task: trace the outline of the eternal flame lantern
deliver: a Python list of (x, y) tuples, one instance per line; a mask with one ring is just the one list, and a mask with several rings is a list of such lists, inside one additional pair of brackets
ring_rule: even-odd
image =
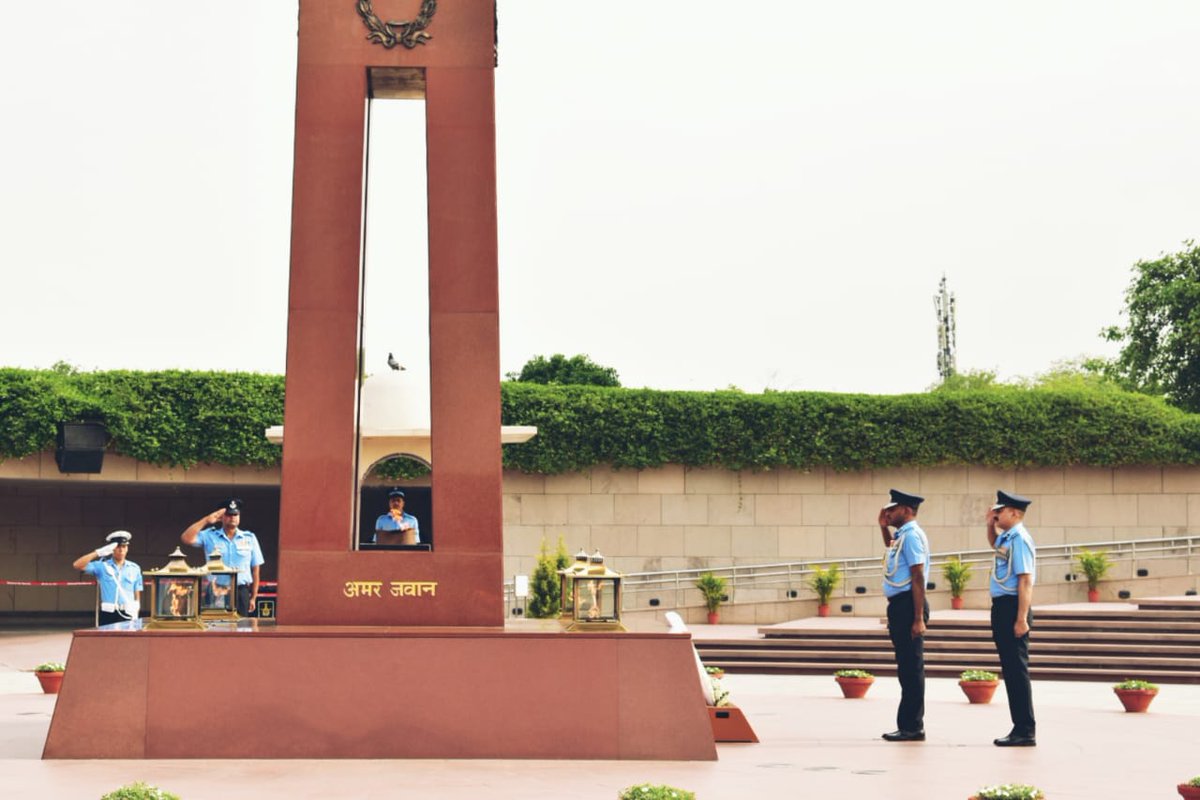
[(560, 618), (565, 623), (573, 619), (573, 581), (575, 576), (586, 571), (589, 557), (585, 551), (581, 549), (574, 557), (574, 563), (558, 572), (560, 579)]
[(209, 556), (205, 566), (206, 574), (202, 577), (200, 600), (200, 616), (206, 620), (238, 620), (239, 616), (236, 609), (236, 586), (237, 570), (224, 564), (219, 550), (214, 550)]
[(184, 553), (177, 547), (170, 555), (168, 564), (162, 569), (144, 572), (144, 577), (150, 579), (151, 599), (150, 609), (151, 615), (144, 627), (148, 629), (206, 629), (200, 618), (200, 607), (201, 583), (208, 572), (203, 568), (192, 568), (188, 566)]
[(574, 614), (573, 621), (566, 629), (572, 632), (603, 631), (626, 631), (620, 620), (621, 602), (620, 583), (623, 575), (605, 567), (602, 554), (597, 550), (589, 558), (585, 569), (574, 576), (572, 582), (572, 606)]

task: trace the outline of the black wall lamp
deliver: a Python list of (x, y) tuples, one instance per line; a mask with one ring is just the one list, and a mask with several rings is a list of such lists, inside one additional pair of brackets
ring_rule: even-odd
[(60, 473), (100, 473), (105, 450), (108, 440), (108, 431), (102, 422), (59, 422), (57, 428), (55, 460)]

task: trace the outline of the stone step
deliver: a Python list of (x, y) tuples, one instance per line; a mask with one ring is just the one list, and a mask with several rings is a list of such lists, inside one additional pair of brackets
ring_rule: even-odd
[[(1153, 668), (1165, 670), (1188, 670), (1200, 673), (1200, 659), (1175, 657), (1161, 654), (1140, 655), (1120, 654), (1084, 654), (1048, 653), (1030, 652), (1030, 664), (1086, 667), (1091, 666), (1124, 665), (1135, 672), (1143, 668)], [(702, 660), (709, 665), (721, 666), (728, 661), (766, 663), (805, 662), (838, 663), (867, 659), (890, 658), (890, 653), (854, 650), (817, 650), (800, 653), (794, 651), (760, 650), (715, 651), (705, 648), (699, 650)], [(995, 649), (971, 654), (926, 652), (926, 664), (966, 660), (999, 664)]]
[[(891, 642), (885, 638), (870, 641), (843, 639), (823, 639), (816, 641), (770, 642), (763, 640), (754, 640), (742, 642), (707, 642), (697, 647), (701, 654), (723, 652), (766, 654), (808, 653), (828, 651), (851, 652), (891, 652)], [(1128, 642), (1108, 643), (1091, 640), (1085, 642), (1036, 639), (1034, 649), (1040, 653), (1078, 653), (1128, 655), (1166, 655), (1193, 658), (1200, 666), (1200, 643), (1182, 644), (1163, 643), (1157, 639), (1135, 642), (1136, 647), (1130, 647)], [(925, 654), (944, 653), (994, 651), (992, 640), (966, 641), (948, 641), (926, 639)]]
[[(1200, 669), (1189, 671), (1171, 671), (1146, 668), (1132, 674), (1126, 666), (1097, 666), (1089, 667), (1031, 664), (1031, 676), (1036, 680), (1063, 680), (1092, 681), (1113, 683), (1132, 677), (1164, 684), (1178, 683), (1195, 684), (1200, 683)], [(708, 666), (720, 666), (730, 673), (830, 675), (837, 669), (848, 668), (863, 669), (877, 676), (895, 676), (895, 664), (880, 660), (833, 664), (802, 662), (777, 662), (767, 663), (730, 661), (705, 661)], [(969, 669), (988, 669), (999, 674), (999, 662), (960, 662), (926, 663), (927, 677), (957, 677), (963, 671)]]
[[(1177, 633), (1126, 631), (1099, 631), (1081, 630), (1047, 631), (1035, 625), (1033, 636), (1039, 644), (1056, 641), (1077, 642), (1127, 643), (1131, 644), (1165, 642), (1200, 645), (1200, 633)], [(868, 643), (878, 641), (888, 642), (887, 630), (881, 628), (868, 631), (859, 628), (851, 630), (836, 630), (812, 631), (805, 635), (795, 633), (784, 636), (774, 636), (742, 641), (767, 642), (781, 646), (807, 641), (820, 642), (831, 640)], [(927, 634), (927, 642), (948, 642), (991, 641), (991, 633), (989, 628), (950, 630), (930, 628)]]
[[(1034, 614), (1034, 630), (1040, 633), (1049, 632), (1089, 631), (1101, 634), (1150, 632), (1200, 635), (1200, 622), (1182, 621), (1146, 620), (1135, 618), (1118, 620), (1088, 619), (1048, 619)], [(759, 634), (772, 639), (801, 638), (833, 634), (849, 636), (872, 636), (876, 630), (887, 630), (881, 623), (878, 628), (866, 628), (861, 626), (842, 628), (798, 628), (764, 627), (758, 630)], [(990, 633), (990, 622), (986, 620), (968, 620), (959, 621), (931, 620), (928, 627), (931, 636), (943, 633), (977, 631)]]

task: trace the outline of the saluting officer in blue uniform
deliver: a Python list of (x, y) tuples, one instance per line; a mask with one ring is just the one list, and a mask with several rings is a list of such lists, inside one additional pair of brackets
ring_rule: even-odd
[(390, 490), (388, 494), (389, 508), (388, 512), (379, 516), (375, 524), (375, 533), (372, 538), (372, 542), (376, 542), (379, 533), (390, 533), (403, 532), (411, 530), (414, 534), (414, 543), (420, 543), (419, 522), (415, 516), (404, 511), (405, 501), (405, 494), (403, 490), (397, 487)]
[(893, 489), (890, 493), (890, 502), (881, 509), (878, 520), (884, 544), (888, 549), (884, 558), (883, 592), (888, 601), (887, 614), (889, 635), (893, 646), (901, 690), (901, 698), (897, 713), (897, 730), (881, 735), (886, 741), (921, 741), (925, 740), (924, 721), (925, 678), (924, 671), (924, 636), (929, 616), (929, 606), (925, 596), (926, 578), (929, 572), (930, 552), (927, 536), (916, 522), (917, 510), (925, 498)]
[(1023, 523), (1025, 512), (1032, 500), (999, 490), (996, 503), (986, 516), (988, 541), (995, 551), (994, 563), (989, 583), (992, 598), (991, 619), (992, 637), (999, 655), (1013, 727), (1009, 735), (993, 740), (996, 746), (1036, 746), (1036, 729), (1029, 672), (1028, 651), (1033, 589), (1036, 577), (1036, 552), (1033, 540)]
[(224, 564), (238, 570), (236, 603), (238, 614), (245, 617), (254, 616), (260, 581), (260, 567), (265, 562), (256, 534), (239, 528), (242, 505), (240, 500), (230, 499), (224, 507), (216, 510), (192, 524), (181, 535), (181, 541), (186, 544), (204, 548), (206, 557), (215, 551), (220, 551)]
[(99, 588), (99, 606), (98, 624), (102, 626), (139, 618), (140, 598), (143, 588), (143, 579), (140, 565), (126, 559), (132, 535), (126, 531), (114, 531), (106, 537), (107, 544), (78, 558), (73, 563), (74, 568), (95, 577)]

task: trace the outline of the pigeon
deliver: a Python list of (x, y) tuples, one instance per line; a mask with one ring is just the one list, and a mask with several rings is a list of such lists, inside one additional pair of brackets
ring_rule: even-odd
[(390, 351), (388, 355), (387, 362), (388, 366), (394, 371), (399, 371), (407, 369), (396, 360)]

